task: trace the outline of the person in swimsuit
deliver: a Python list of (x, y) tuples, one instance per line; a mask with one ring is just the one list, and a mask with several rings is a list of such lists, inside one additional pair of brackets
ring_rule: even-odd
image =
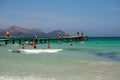
[(50, 44), (48, 42), (48, 49), (50, 49)]
[(36, 43), (34, 41), (32, 45), (35, 50), (36, 48)]
[(6, 31), (6, 37), (9, 38), (10, 36), (10, 32), (8, 31)]

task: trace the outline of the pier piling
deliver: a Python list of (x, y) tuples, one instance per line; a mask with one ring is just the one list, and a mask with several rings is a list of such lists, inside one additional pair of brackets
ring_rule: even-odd
[(86, 40), (86, 38), (80, 37), (67, 37), (69, 38), (63, 37), (64, 38), (61, 37), (59, 38), (36, 38), (38, 39), (30, 38), (13, 38), (5, 39), (7, 38), (3, 39), (0, 39), (0, 42), (3, 42), (4, 41), (7, 46), (9, 40), (9, 42), (12, 42), (12, 44), (16, 44), (14, 43), (17, 42), (20, 44), (23, 42), (24, 44), (26, 40), (29, 41), (34, 41), (38, 44), (39, 43), (51, 43), (49, 42), (53, 43), (57, 43), (62, 42), (60, 43), (64, 42), (62, 43), (66, 42), (64, 43), (73, 42), (79, 42), (85, 40)]

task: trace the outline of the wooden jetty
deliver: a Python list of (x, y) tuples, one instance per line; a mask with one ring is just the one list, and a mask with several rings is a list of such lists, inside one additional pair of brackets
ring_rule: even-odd
[(87, 40), (87, 37), (85, 36), (78, 36), (76, 37), (63, 37), (57, 38), (59, 37), (55, 38), (36, 38), (38, 39), (34, 38), (22, 38), (24, 37), (18, 38), (2, 38), (0, 39), (0, 43), (3, 42), (1, 43), (5, 43), (5, 45), (9, 44), (10, 43), (15, 44), (16, 43), (20, 44), (25, 42), (28, 41), (28, 42), (33, 41), (37, 43), (37, 44), (42, 43), (40, 44), (45, 43), (53, 43), (66, 42), (64, 43), (73, 42), (79, 42), (85, 40)]

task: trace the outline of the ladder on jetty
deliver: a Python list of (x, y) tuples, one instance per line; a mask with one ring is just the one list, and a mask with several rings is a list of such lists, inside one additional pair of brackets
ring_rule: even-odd
[(35, 41), (37, 44), (42, 43), (52, 43), (65, 42), (65, 43), (70, 42), (79, 42), (85, 40), (83, 41), (87, 40), (87, 37), (85, 36), (80, 36), (76, 37), (68, 37), (54, 38), (36, 38), (38, 39), (32, 38), (11, 38), (7, 39), (9, 38), (4, 38), (0, 39), (0, 42), (3, 42), (7, 45), (9, 43), (15, 44), (16, 43), (20, 44), (27, 41)]

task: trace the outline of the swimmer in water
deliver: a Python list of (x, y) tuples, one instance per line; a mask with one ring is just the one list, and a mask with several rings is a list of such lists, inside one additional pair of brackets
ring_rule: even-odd
[(71, 42), (70, 45), (72, 46), (74, 43), (75, 42)]
[(25, 48), (25, 44), (24, 43), (21, 45), (23, 50)]
[(50, 49), (50, 44), (48, 42), (48, 49)]
[(28, 41), (27, 39), (25, 43), (27, 46), (29, 42)]
[(36, 43), (34, 42), (33, 41), (32, 45), (35, 50), (36, 48)]

